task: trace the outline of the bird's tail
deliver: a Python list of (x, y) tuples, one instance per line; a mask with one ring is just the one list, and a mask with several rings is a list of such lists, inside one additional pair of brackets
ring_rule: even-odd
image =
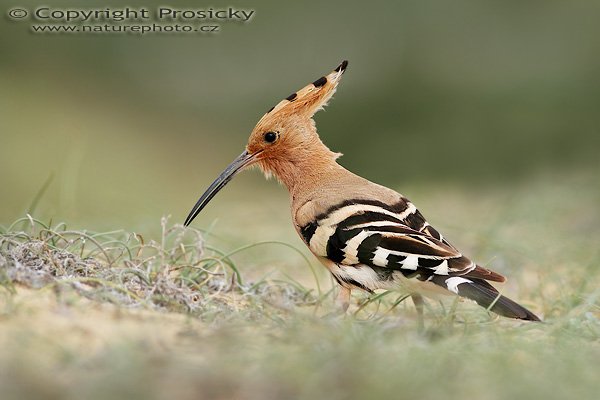
[(510, 299), (500, 294), (493, 286), (483, 279), (454, 277), (450, 278), (438, 275), (434, 277), (433, 282), (461, 296), (474, 301), (481, 306), (495, 313), (505, 317), (531, 321), (541, 321), (536, 315), (522, 306)]

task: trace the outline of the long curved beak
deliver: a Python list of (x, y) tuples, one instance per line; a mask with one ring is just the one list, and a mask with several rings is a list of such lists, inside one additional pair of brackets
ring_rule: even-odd
[(184, 223), (184, 226), (188, 226), (201, 211), (220, 190), (235, 176), (235, 174), (254, 161), (256, 156), (260, 153), (249, 154), (247, 151), (245, 151), (237, 157), (219, 176), (208, 188), (196, 203), (187, 217)]

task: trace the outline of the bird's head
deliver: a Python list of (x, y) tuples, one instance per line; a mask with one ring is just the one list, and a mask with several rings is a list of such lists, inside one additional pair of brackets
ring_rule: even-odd
[(232, 179), (234, 175), (250, 166), (258, 165), (266, 176), (274, 175), (280, 181), (290, 188), (300, 171), (298, 166), (310, 159), (318, 163), (326, 163), (336, 159), (340, 155), (330, 151), (321, 141), (317, 133), (313, 117), (316, 112), (324, 107), (334, 94), (337, 86), (348, 65), (348, 61), (343, 61), (340, 65), (327, 75), (320, 78), (289, 96), (270, 109), (259, 121), (251, 133), (248, 143), (244, 152), (233, 161), (208, 188), (195, 205), (186, 219), (184, 225), (188, 226), (198, 214), (216, 194), (222, 188)]

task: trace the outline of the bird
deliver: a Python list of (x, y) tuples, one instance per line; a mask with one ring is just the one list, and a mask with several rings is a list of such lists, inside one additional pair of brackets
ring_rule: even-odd
[(321, 140), (313, 118), (316, 112), (324, 108), (334, 94), (349, 63), (343, 60), (334, 70), (286, 97), (264, 114), (252, 131), (244, 151), (224, 170), (197, 201), (184, 222), (186, 228), (217, 193), (241, 171), (256, 166), (268, 177), (274, 176), (289, 191), (291, 215), (295, 229), (308, 248), (329, 271), (339, 286), (338, 302), (345, 314), (350, 304), (352, 290), (358, 290), (373, 293), (377, 290), (403, 290), (410, 294), (421, 322), (423, 317), (424, 296), (436, 298), (442, 295), (454, 295), (471, 300), (498, 315), (519, 320), (541, 321), (536, 315), (516, 302), (502, 295), (490, 282), (506, 282), (505, 276), (476, 264), (464, 255), (430, 224), (412, 202), (394, 190), (370, 181), (349, 171), (336, 161), (342, 154), (331, 151)]

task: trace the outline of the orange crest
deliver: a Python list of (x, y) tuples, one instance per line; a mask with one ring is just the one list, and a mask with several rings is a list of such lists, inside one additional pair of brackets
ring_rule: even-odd
[(312, 83), (293, 93), (273, 107), (264, 115), (258, 123), (258, 125), (271, 117), (295, 114), (310, 118), (318, 111), (323, 108), (331, 98), (335, 92), (342, 75), (346, 69), (349, 62), (343, 61), (340, 65), (329, 74), (321, 77)]

